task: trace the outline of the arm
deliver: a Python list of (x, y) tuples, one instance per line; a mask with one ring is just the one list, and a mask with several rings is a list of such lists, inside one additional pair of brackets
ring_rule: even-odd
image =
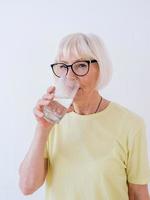
[(136, 184), (128, 183), (128, 188), (129, 200), (150, 200), (150, 197), (148, 191), (148, 185), (146, 184), (142, 185)]
[(23, 194), (27, 195), (32, 193), (38, 189), (44, 182), (47, 172), (47, 170), (48, 160), (44, 158), (44, 151), (46, 142), (48, 138), (49, 132), (51, 128), (45, 128), (38, 125), (37, 125), (32, 143), (25, 157), (20, 166), (19, 171), (20, 177), (19, 184), (21, 191), (22, 189)]

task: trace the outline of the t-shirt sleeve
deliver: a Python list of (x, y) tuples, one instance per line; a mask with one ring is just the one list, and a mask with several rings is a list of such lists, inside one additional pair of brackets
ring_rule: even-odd
[(144, 120), (141, 120), (140, 123), (137, 124), (138, 128), (135, 130), (137, 130), (132, 139), (132, 141), (129, 146), (128, 149), (128, 153), (127, 170), (127, 174), (128, 182), (135, 184), (148, 184), (150, 181), (150, 169), (148, 157), (148, 151), (147, 140), (146, 129)]

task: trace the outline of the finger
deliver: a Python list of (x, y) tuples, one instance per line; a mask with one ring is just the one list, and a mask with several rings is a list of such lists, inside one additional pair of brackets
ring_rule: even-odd
[(51, 86), (47, 89), (47, 93), (53, 93), (55, 90), (55, 86)]
[(74, 108), (72, 104), (71, 104), (69, 108), (67, 109), (67, 113), (74, 111)]
[(44, 100), (42, 99), (38, 101), (36, 108), (40, 110), (41, 112), (42, 107), (48, 105), (50, 102), (50, 100)]
[(42, 98), (46, 100), (52, 100), (54, 97), (54, 93), (50, 94), (44, 94)]
[(35, 108), (34, 111), (35, 116), (41, 118), (45, 115), (44, 114)]

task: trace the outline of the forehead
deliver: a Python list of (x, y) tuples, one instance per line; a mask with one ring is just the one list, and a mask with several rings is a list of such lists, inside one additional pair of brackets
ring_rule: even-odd
[(69, 64), (73, 63), (77, 61), (90, 60), (94, 58), (90, 55), (85, 53), (79, 53), (75, 52), (77, 53), (71, 53), (61, 54), (57, 57), (57, 61), (59, 62), (63, 62), (64, 63)]
[(67, 58), (62, 58), (58, 61), (62, 62), (66, 64), (70, 64), (75, 62), (82, 61), (89, 60), (89, 58), (85, 58), (79, 57), (81, 58), (77, 57), (71, 57)]

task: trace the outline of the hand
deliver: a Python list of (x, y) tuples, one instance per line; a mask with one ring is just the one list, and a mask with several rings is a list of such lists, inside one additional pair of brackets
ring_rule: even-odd
[(38, 100), (38, 101), (36, 105), (33, 110), (34, 115), (36, 119), (40, 126), (42, 126), (46, 128), (50, 127), (50, 126), (54, 125), (54, 122), (53, 121), (49, 121), (49, 123), (45, 118), (44, 120), (44, 116), (43, 107), (49, 105), (53, 100), (54, 96), (55, 88), (54, 86), (50, 86), (47, 90), (47, 93), (43, 95), (42, 99)]

